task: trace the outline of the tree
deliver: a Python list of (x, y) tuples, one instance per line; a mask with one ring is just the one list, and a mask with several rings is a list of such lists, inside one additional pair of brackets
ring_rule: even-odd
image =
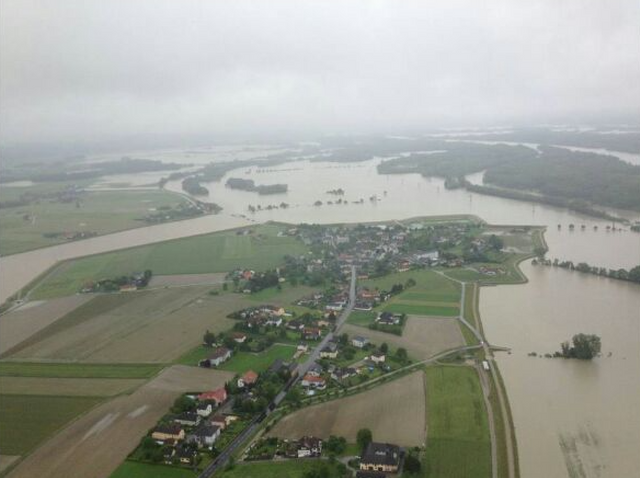
[(386, 342), (383, 342), (380, 346), (380, 351), (386, 354), (388, 351), (388, 346)]
[(398, 348), (396, 352), (396, 357), (402, 362), (406, 361), (408, 357), (407, 350), (404, 348)]
[(405, 457), (404, 468), (405, 471), (411, 473), (419, 473), (421, 470), (421, 464), (418, 458), (412, 454), (409, 454)]
[(601, 349), (601, 339), (596, 335), (578, 334), (573, 337), (573, 354), (576, 358), (586, 360), (592, 359), (600, 353)]
[(173, 413), (180, 413), (195, 410), (196, 404), (194, 400), (185, 395), (182, 395), (176, 399), (172, 408)]
[(348, 342), (349, 338), (347, 333), (344, 333), (340, 335), (339, 339), (339, 343), (344, 346), (348, 344)]
[(358, 431), (356, 439), (358, 446), (363, 452), (369, 444), (373, 439), (371, 430), (367, 428), (363, 428)]
[(207, 346), (211, 347), (215, 342), (215, 334), (211, 332), (207, 329), (203, 337), (203, 341)]
[(504, 242), (502, 238), (499, 237), (494, 234), (493, 234), (488, 238), (488, 243), (489, 247), (490, 247), (496, 251), (500, 251), (504, 246)]
[(327, 441), (325, 445), (328, 452), (332, 454), (337, 455), (341, 454), (346, 448), (346, 438), (342, 437), (331, 435)]
[(640, 266), (637, 266), (628, 271), (628, 279), (631, 281), (636, 282), (640, 282)]

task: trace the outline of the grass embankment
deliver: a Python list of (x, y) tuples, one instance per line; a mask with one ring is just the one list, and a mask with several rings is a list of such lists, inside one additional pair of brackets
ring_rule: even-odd
[(0, 377), (31, 377), (54, 378), (118, 378), (129, 379), (146, 378), (150, 378), (158, 374), (165, 366), (152, 364), (91, 364), (69, 363), (46, 363), (24, 362), (0, 362)]
[[(54, 202), (45, 199), (23, 206), (0, 209), (0, 255), (8, 255), (67, 242), (63, 237), (47, 238), (42, 235), (48, 233), (81, 232), (93, 232), (99, 235), (145, 226), (146, 222), (139, 220), (144, 216), (164, 206), (174, 207), (187, 201), (182, 196), (163, 190), (139, 191), (123, 191), (88, 192), (82, 195), (77, 207), (75, 202), (68, 203)], [(12, 199), (19, 193), (31, 191), (37, 193), (46, 193), (41, 184), (26, 188), (4, 188), (0, 196), (1, 200)]]
[(103, 398), (89, 397), (75, 397), (24, 395), (0, 395), (0, 447), (3, 454), (12, 455), (21, 455), (30, 451), (63, 426), (79, 415), (85, 412), (100, 402)]
[(423, 477), (474, 478), (491, 477), (491, 447), (487, 417), (480, 383), (474, 369), (457, 366), (453, 367), (439, 366), (426, 368), (427, 384), (427, 414), (429, 422), (429, 434), (423, 468)]
[(304, 253), (307, 249), (300, 241), (291, 237), (277, 235), (284, 229), (273, 225), (262, 225), (252, 228), (253, 233), (245, 235), (239, 234), (235, 231), (227, 231), (175, 240), (76, 259), (60, 264), (37, 285), (32, 294), (32, 299), (44, 299), (75, 294), (88, 281), (120, 276), (150, 269), (156, 275), (195, 274), (225, 272), (238, 268), (250, 268), (258, 271), (273, 268), (281, 264), (285, 255), (295, 255)]
[[(249, 370), (259, 373), (265, 370), (277, 359), (281, 359), (284, 361), (289, 361), (297, 350), (294, 346), (274, 344), (266, 350), (260, 353), (239, 352), (235, 354), (227, 361), (217, 369), (234, 372), (241, 374)], [(181, 357), (177, 363), (187, 365), (197, 365), (199, 361), (205, 358), (212, 353), (212, 349), (207, 347), (199, 346)]]
[(131, 461), (126, 461), (116, 469), (110, 476), (110, 478), (191, 478), (197, 476), (196, 472), (191, 470), (174, 466), (149, 464)]

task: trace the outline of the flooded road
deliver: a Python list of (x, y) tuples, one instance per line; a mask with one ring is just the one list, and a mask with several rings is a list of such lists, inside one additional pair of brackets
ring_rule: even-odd
[[(481, 289), (480, 310), (489, 342), (514, 348), (512, 355), (500, 354), (498, 358), (514, 415), (523, 478), (624, 477), (636, 476), (640, 465), (640, 406), (640, 286), (573, 272), (522, 264), (530, 283)], [(549, 257), (613, 268), (640, 265), (640, 235), (629, 231), (607, 233), (605, 221), (583, 217), (563, 209), (454, 190), (446, 190), (442, 180), (425, 178), (415, 174), (379, 176), (376, 169), (379, 159), (364, 162), (344, 164), (301, 161), (264, 169), (253, 167), (234, 170), (219, 182), (205, 184), (210, 192), (208, 199), (223, 206), (223, 214), (132, 230), (7, 257), (0, 259), (0, 298), (1, 302), (60, 260), (272, 220), (290, 222), (325, 223), (378, 221), (433, 215), (474, 214), (491, 223), (548, 225), (546, 239), (550, 248)], [(561, 342), (580, 332), (595, 333), (602, 337), (605, 356), (589, 363), (528, 357), (529, 352), (543, 353), (557, 351)], [(265, 196), (224, 187), (227, 177), (253, 179), (258, 185), (287, 182), (289, 189), (287, 194)], [(289, 208), (248, 213), (248, 207), (279, 205), (285, 201)], [(344, 189), (344, 196), (326, 194), (330, 189)], [(168, 184), (168, 188), (180, 191), (179, 181)], [(578, 227), (571, 233), (568, 229), (570, 222)], [(347, 204), (335, 204), (339, 198)]]

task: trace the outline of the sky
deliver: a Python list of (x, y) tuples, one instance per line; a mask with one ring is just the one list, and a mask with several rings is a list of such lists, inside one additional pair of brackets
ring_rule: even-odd
[(636, 0), (488, 1), (466, 0), (377, 1), (237, 0), (2, 0), (0, 7), (0, 143), (85, 142), (140, 137), (262, 137), (282, 134), (305, 135), (418, 132), (436, 128), (499, 125), (624, 122), (640, 123), (640, 3)]

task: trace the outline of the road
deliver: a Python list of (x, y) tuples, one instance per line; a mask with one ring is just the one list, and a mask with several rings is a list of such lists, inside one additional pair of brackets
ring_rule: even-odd
[(346, 306), (338, 318), (333, 332), (329, 332), (318, 345), (313, 350), (308, 359), (303, 363), (298, 365), (297, 372), (294, 376), (281, 392), (277, 395), (264, 413), (254, 418), (250, 423), (223, 451), (213, 462), (198, 475), (198, 478), (209, 478), (226, 465), (232, 455), (255, 433), (266, 416), (280, 404), (285, 397), (288, 390), (296, 384), (306, 373), (311, 366), (319, 357), (320, 352), (332, 339), (342, 326), (353, 309), (355, 303), (356, 289), (356, 269), (352, 266), (349, 295), (349, 299)]

